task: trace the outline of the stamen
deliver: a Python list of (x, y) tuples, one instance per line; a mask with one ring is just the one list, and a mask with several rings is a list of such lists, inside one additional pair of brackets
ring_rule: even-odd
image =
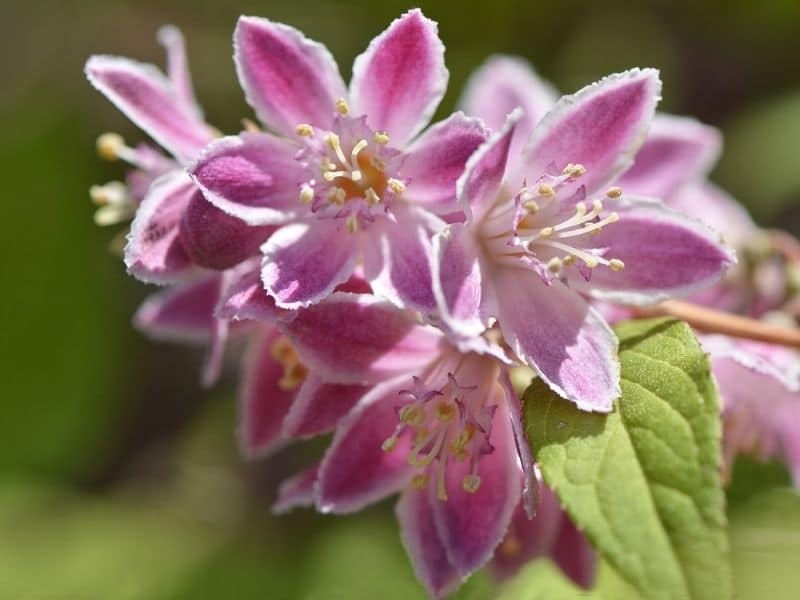
[(323, 176), (326, 181), (331, 182), (335, 179), (339, 177), (343, 177), (348, 174), (344, 171), (338, 170), (340, 171), (326, 171)]
[(608, 189), (607, 193), (606, 191), (606, 196), (613, 199), (619, 198), (622, 194), (622, 188), (617, 186)]
[(357, 215), (349, 215), (346, 220), (346, 227), (349, 233), (356, 233), (359, 227), (359, 223)]
[(523, 206), (529, 214), (535, 214), (539, 211), (539, 207), (538, 203), (534, 200), (528, 200), (523, 203)]
[(314, 195), (314, 190), (309, 184), (304, 184), (301, 188), (300, 194), (299, 199), (300, 197), (300, 202), (304, 204), (308, 204), (312, 202)]
[(126, 148), (124, 138), (120, 135), (116, 133), (104, 133), (98, 137), (96, 144), (98, 152), (101, 158), (110, 161), (118, 160), (125, 149)]
[(389, 178), (387, 182), (387, 186), (396, 194), (402, 194), (406, 189), (405, 184), (399, 180), (394, 178)]
[(617, 259), (610, 259), (608, 265), (612, 270), (618, 272), (624, 270), (625, 266), (624, 261)]
[(368, 146), (368, 143), (366, 139), (361, 139), (356, 143), (351, 152), (351, 156), (353, 164), (357, 164), (357, 159), (360, 152)]
[(553, 257), (547, 264), (547, 269), (551, 272), (557, 274), (562, 270), (563, 262), (559, 257)]
[(334, 151), (341, 164), (349, 168), (350, 164), (343, 152), (338, 134), (329, 133), (324, 136), (324, 140), (327, 145)]
[(386, 145), (391, 140), (387, 132), (374, 132), (373, 138), (375, 142), (381, 145)]
[(545, 183), (541, 183), (538, 187), (538, 191), (540, 196), (545, 197), (552, 197), (555, 195), (555, 191), (551, 185)]
[(283, 374), (278, 383), (279, 388), (286, 391), (293, 390), (300, 386), (305, 379), (308, 373), (307, 368), (301, 363), (297, 354), (289, 341), (284, 337), (280, 337), (271, 345), (271, 354), (284, 368)]
[(411, 481), (413, 488), (417, 490), (422, 490), (426, 488), (429, 484), (429, 478), (427, 474), (423, 472), (414, 475)]
[(567, 175), (573, 178), (579, 177), (586, 173), (586, 169), (583, 165), (576, 163), (568, 163), (565, 167), (562, 172), (563, 175)]
[(372, 205), (376, 205), (380, 203), (381, 199), (372, 187), (368, 187), (364, 192), (365, 198), (367, 199), (368, 203)]
[(297, 125), (295, 130), (297, 135), (303, 137), (310, 137), (314, 135), (314, 129), (310, 124), (302, 123)]
[(481, 483), (481, 479), (478, 475), (474, 474), (469, 474), (463, 477), (462, 486), (465, 491), (469, 493), (475, 493), (479, 488)]
[(348, 104), (344, 98), (341, 98), (336, 101), (336, 109), (338, 113), (344, 116), (348, 114), (350, 111)]

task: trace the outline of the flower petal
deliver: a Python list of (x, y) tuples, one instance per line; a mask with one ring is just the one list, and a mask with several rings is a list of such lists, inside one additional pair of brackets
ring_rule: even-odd
[(372, 257), (365, 261), (365, 274), (375, 294), (391, 301), (399, 307), (416, 309), (426, 314), (432, 313), (436, 307), (432, 289), (431, 266), (431, 238), (435, 232), (444, 227), (444, 223), (426, 211), (412, 207), (401, 207), (395, 211), (397, 222), (386, 221), (379, 227), (370, 230), (370, 240), (375, 247), (364, 252)]
[(597, 566), (597, 557), (596, 553), (586, 537), (564, 513), (561, 530), (558, 535), (552, 553), (554, 560), (565, 574), (577, 585), (584, 589), (590, 589), (595, 581)]
[(416, 204), (424, 207), (439, 215), (447, 215), (460, 210), (456, 200), (456, 182), (463, 173), (469, 158), (480, 145), (485, 142), (489, 134), (479, 120), (467, 117), (464, 113), (458, 112), (427, 129), (407, 150), (402, 169), (402, 175), (410, 180), (406, 194)]
[(699, 220), (720, 233), (728, 244), (735, 248), (741, 248), (758, 233), (758, 228), (744, 207), (723, 190), (707, 181), (687, 186), (668, 199), (667, 204), (677, 211)]
[(364, 385), (328, 383), (315, 374), (310, 374), (298, 391), (297, 396), (290, 409), (283, 424), (283, 432), (286, 437), (309, 437), (333, 430), (341, 419), (350, 411), (369, 388)]
[(444, 322), (455, 332), (466, 337), (476, 336), (487, 328), (489, 317), (496, 316), (496, 303), (488, 301), (489, 288), (485, 290), (479, 253), (470, 231), (462, 224), (455, 223), (450, 225), (433, 238), (433, 289), (440, 315)]
[(426, 18), (419, 9), (414, 9), (393, 21), (387, 29), (371, 41), (366, 51), (355, 59), (350, 91), (354, 114), (367, 116), (367, 121), (372, 129), (387, 132), (396, 147), (402, 147), (430, 121), (445, 92), (449, 75), (444, 62), (444, 46), (438, 36), (438, 28), (436, 23)]
[(536, 370), (552, 390), (576, 404), (580, 410), (610, 412), (615, 399), (620, 395), (619, 366), (617, 355), (618, 340), (603, 318), (575, 292), (557, 281), (548, 287), (535, 273), (515, 268), (502, 268), (495, 274), (500, 310), (498, 317), (500, 326), (506, 340), (521, 359)]
[(303, 123), (329, 128), (333, 121), (336, 100), (346, 96), (345, 87), (334, 59), (325, 46), (308, 39), (297, 29), (261, 18), (244, 16), (239, 19), (234, 36), (234, 57), (240, 82), (245, 92), (247, 100), (263, 123), (272, 129), (287, 136), (293, 136), (297, 125)]
[(181, 245), (194, 263), (207, 268), (221, 270), (230, 268), (259, 253), (259, 248), (276, 228), (269, 226), (250, 226), (243, 221), (224, 212), (207, 201), (201, 193), (192, 195), (181, 219), (179, 229)]
[(622, 175), (617, 183), (627, 193), (643, 195), (667, 200), (685, 184), (703, 178), (708, 172), (720, 155), (722, 143), (721, 135), (717, 129), (703, 124), (692, 118), (658, 114), (653, 121), (646, 140), (636, 155), (634, 165)]
[(395, 511), (399, 524), (402, 542), (409, 556), (417, 578), (422, 582), (431, 597), (438, 599), (447, 596), (459, 585), (461, 578), (457, 570), (449, 561), (443, 545), (436, 531), (431, 501), (426, 490), (416, 490), (410, 487), (401, 496), (396, 506)]
[(457, 182), (457, 196), (460, 207), (466, 213), (468, 222), (480, 222), (486, 214), (494, 205), (498, 198), (498, 193), (506, 171), (511, 143), (514, 136), (516, 125), (522, 116), (522, 110), (516, 110), (509, 114), (503, 127), (489, 138), (472, 156), (468, 161), (465, 171)]
[(397, 491), (409, 482), (412, 472), (407, 457), (410, 447), (409, 435), (401, 435), (395, 448), (391, 451), (383, 451), (382, 445), (393, 433), (398, 423), (396, 408), (401, 402), (398, 393), (408, 386), (408, 377), (404, 375), (375, 386), (342, 421), (337, 429), (332, 442), (321, 463), (316, 490), (317, 507), (322, 512), (347, 513), (356, 511)]
[(583, 237), (591, 247), (604, 249), (606, 259), (616, 258), (624, 262), (624, 269), (618, 272), (605, 267), (593, 268), (589, 282), (578, 276), (571, 283), (574, 288), (599, 299), (632, 304), (646, 304), (677, 296), (684, 296), (708, 286), (720, 278), (728, 266), (735, 263), (735, 256), (732, 250), (723, 246), (719, 236), (701, 223), (680, 214), (657, 201), (638, 198), (625, 198), (612, 207), (619, 215), (618, 221), (605, 227), (598, 233)]
[[(555, 167), (559, 172), (569, 163), (582, 164), (587, 170), (572, 186), (583, 185), (589, 195), (608, 182), (632, 164), (634, 156), (644, 141), (658, 101), (661, 85), (656, 69), (633, 69), (625, 72), (609, 76), (584, 88), (573, 95), (563, 97), (536, 127), (526, 152), (525, 173), (528, 177), (537, 177)], [(567, 198), (572, 195), (566, 188), (560, 194)]]
[(182, 33), (176, 26), (166, 25), (160, 28), (157, 33), (157, 40), (167, 51), (167, 73), (172, 89), (183, 105), (192, 111), (198, 119), (203, 119), (203, 112), (196, 99), (188, 63), (184, 38)]
[(536, 125), (557, 101), (558, 95), (553, 86), (541, 78), (524, 58), (512, 56), (496, 55), (491, 57), (470, 76), (459, 105), (467, 114), (481, 118), (492, 131), (501, 129), (508, 114), (518, 107), (523, 110), (523, 115), (516, 127), (510, 153), (511, 160), (516, 160), (532, 133)]
[(301, 223), (283, 226), (275, 232), (263, 246), (262, 280), (267, 291), (275, 300), (279, 308), (294, 309), (318, 302), (331, 294), (336, 286), (348, 280), (353, 273), (359, 256), (358, 238), (344, 229), (340, 219), (314, 220), (309, 224)]
[(216, 309), (216, 315), (220, 318), (235, 320), (253, 320), (271, 323), (284, 316), (286, 312), (276, 307), (274, 300), (265, 292), (261, 278), (260, 260), (255, 267), (238, 274), (238, 276), (224, 292)]
[(283, 481), (280, 485), (278, 491), (278, 497), (272, 507), (272, 513), (278, 515), (286, 513), (295, 508), (312, 506), (314, 502), (313, 497), (313, 491), (318, 473), (318, 465), (315, 465)]
[(205, 343), (209, 341), (214, 324), (214, 309), (219, 299), (222, 288), (222, 276), (216, 273), (210, 273), (194, 281), (175, 286), (148, 297), (135, 314), (133, 320), (135, 327), (155, 339), (184, 342)]
[(281, 224), (293, 219), (300, 207), (299, 194), (300, 185), (304, 178), (304, 172), (294, 156), (298, 148), (286, 140), (264, 133), (247, 133), (219, 139), (207, 147), (198, 161), (190, 170), (190, 174), (202, 189), (207, 200), (223, 211), (252, 225)]
[(252, 459), (264, 455), (284, 441), (281, 431), (283, 421), (297, 393), (297, 389), (287, 389), (279, 383), (284, 375), (284, 366), (274, 357), (272, 349), (279, 337), (279, 332), (273, 328), (266, 328), (252, 341), (244, 358), (242, 382), (239, 392), (239, 425), (238, 432), (241, 451), (245, 457)]
[(296, 316), (282, 327), (304, 362), (316, 373), (327, 380), (348, 383), (357, 383), (381, 381), (399, 374), (415, 372), (431, 362), (439, 353), (440, 333), (433, 328), (419, 325), (411, 311), (401, 311), (391, 304), (368, 295), (337, 292), (324, 302), (297, 312)]
[(481, 457), (478, 466), (478, 474), (481, 479), (480, 487), (473, 493), (464, 491), (462, 482), (465, 476), (470, 473), (470, 461), (450, 462), (446, 468), (447, 501), (437, 498), (436, 482), (432, 476), (429, 488), (437, 531), (445, 547), (449, 560), (464, 576), (483, 566), (492, 556), (495, 549), (505, 535), (515, 508), (519, 504), (522, 488), (522, 476), (507, 408), (505, 404), (503, 390), (495, 385), (491, 398), (498, 407), (495, 412), (489, 441), (494, 448), (492, 452)]
[(144, 200), (138, 208), (130, 230), (124, 258), (127, 269), (136, 278), (149, 283), (168, 283), (185, 279), (194, 267), (180, 240), (179, 225), (187, 206), (195, 195), (201, 195), (200, 191), (182, 171), (170, 171), (154, 182)]
[(154, 66), (119, 57), (105, 56), (92, 56), (87, 62), (85, 71), (89, 81), (132, 121), (183, 163), (192, 160), (213, 137), (209, 128), (190, 106), (186, 105), (163, 74)]

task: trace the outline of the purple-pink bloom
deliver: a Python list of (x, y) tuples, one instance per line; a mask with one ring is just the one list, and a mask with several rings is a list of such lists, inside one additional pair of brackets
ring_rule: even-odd
[(430, 313), (435, 309), (429, 263), (431, 235), (461, 213), (456, 201), (456, 183), (469, 157), (488, 135), (479, 121), (458, 112), (422, 133), (444, 94), (448, 77), (436, 24), (414, 9), (397, 19), (356, 59), (348, 91), (328, 50), (289, 26), (254, 17), (241, 17), (234, 36), (236, 65), (247, 99), (264, 125), (276, 133), (250, 132), (212, 142), (192, 169), (192, 176), (216, 207), (253, 225), (282, 225), (263, 245), (263, 285), (280, 307), (292, 309), (316, 303), (330, 294), (360, 263), (375, 293), (399, 305)]
[(515, 110), (502, 128), (474, 154), (458, 184), (460, 202), (468, 216), (467, 222), (451, 224), (434, 238), (434, 289), (442, 318), (449, 328), (465, 336), (475, 335), (496, 319), (506, 341), (521, 359), (533, 366), (553, 390), (586, 410), (609, 411), (620, 390), (616, 338), (603, 318), (582, 295), (638, 305), (688, 293), (714, 282), (735, 259), (712, 231), (651, 199), (627, 195), (612, 181), (630, 166), (647, 133), (661, 87), (656, 70), (635, 70), (608, 77), (560, 100), (537, 124), (521, 159), (508, 159), (521, 113)]

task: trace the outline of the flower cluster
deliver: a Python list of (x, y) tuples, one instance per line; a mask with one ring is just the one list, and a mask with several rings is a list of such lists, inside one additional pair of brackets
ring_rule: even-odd
[(720, 147), (717, 132), (689, 119), (654, 114), (661, 88), (656, 69), (635, 69), (607, 77), (561, 99), (523, 61), (500, 57), (491, 60), (470, 79), (460, 111), (428, 127), (449, 79), (436, 24), (414, 9), (395, 20), (354, 62), (352, 82), (346, 86), (329, 51), (297, 30), (262, 18), (241, 17), (234, 35), (235, 63), (240, 82), (260, 124), (249, 121), (238, 135), (222, 136), (205, 122), (193, 94), (182, 38), (175, 28), (164, 28), (159, 36), (168, 53), (168, 73), (127, 59), (95, 55), (85, 66), (89, 81), (159, 145), (130, 147), (115, 133), (100, 136), (99, 153), (131, 164), (127, 180), (93, 188), (101, 224), (133, 218), (124, 251), (127, 270), (140, 280), (169, 286), (140, 307), (135, 323), (151, 335), (210, 344), (203, 380), (210, 385), (220, 373), (226, 341), (233, 336), (247, 339), (240, 396), (240, 444), (246, 457), (261, 456), (290, 441), (333, 431), (333, 440), (319, 463), (282, 484), (275, 511), (311, 504), (322, 512), (347, 513), (399, 492), (396, 511), (404, 543), (419, 578), (433, 596), (443, 596), (490, 559), (501, 577), (537, 554), (552, 553), (579, 584), (589, 585), (593, 571), (592, 550), (539, 481), (522, 425), (520, 402), (511, 385), (510, 369), (529, 366), (557, 393), (586, 411), (610, 412), (620, 391), (616, 338), (605, 317), (610, 301), (634, 307), (688, 294), (730, 297), (730, 283), (717, 283), (735, 256), (706, 221), (705, 206), (727, 199), (704, 179)]

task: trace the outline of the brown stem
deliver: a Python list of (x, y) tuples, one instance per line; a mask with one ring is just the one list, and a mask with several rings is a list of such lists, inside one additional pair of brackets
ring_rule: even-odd
[(685, 321), (697, 330), (710, 333), (716, 333), (792, 347), (800, 349), (800, 330), (789, 329), (773, 325), (749, 318), (731, 314), (682, 301), (670, 300), (651, 307), (634, 309), (638, 316), (671, 316)]

